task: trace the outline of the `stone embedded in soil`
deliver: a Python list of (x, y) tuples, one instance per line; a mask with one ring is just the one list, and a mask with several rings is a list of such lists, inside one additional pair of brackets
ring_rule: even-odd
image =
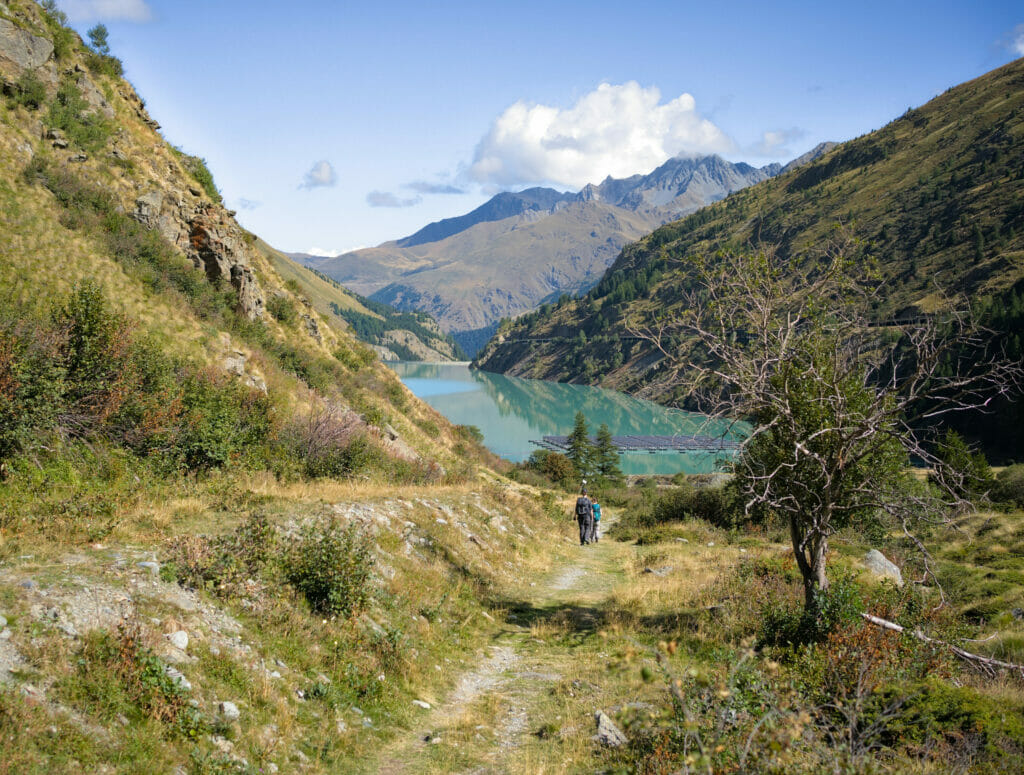
[(237, 721), (240, 717), (240, 711), (235, 703), (228, 701), (223, 701), (218, 704), (218, 713), (223, 720), (230, 722)]
[(628, 742), (628, 740), (625, 735), (609, 717), (603, 711), (599, 710), (595, 712), (595, 720), (597, 728), (595, 739), (602, 744), (611, 747), (620, 747)]
[(189, 642), (189, 638), (188, 633), (182, 630), (178, 630), (169, 634), (166, 636), (168, 640), (174, 647), (183, 651), (187, 649)]
[(886, 558), (881, 552), (876, 549), (872, 549), (865, 556), (863, 561), (866, 568), (874, 575), (878, 577), (891, 579), (898, 587), (902, 587), (903, 583), (902, 575), (899, 567)]
[(424, 701), (418, 699), (414, 699), (411, 703), (425, 710), (430, 710), (431, 708), (430, 704)]

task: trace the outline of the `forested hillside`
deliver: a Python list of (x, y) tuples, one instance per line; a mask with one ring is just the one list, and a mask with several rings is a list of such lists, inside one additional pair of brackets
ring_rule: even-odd
[[(946, 307), (971, 305), (984, 322), (1001, 332), (1011, 354), (1021, 355), (1020, 281), (1024, 274), (1024, 62), (1018, 60), (975, 80), (956, 87), (878, 130), (840, 145), (812, 163), (733, 194), (626, 247), (595, 289), (577, 299), (565, 299), (502, 325), (498, 334), (474, 362), (479, 368), (514, 375), (612, 386), (667, 402), (680, 401), (672, 374), (659, 367), (661, 356), (648, 341), (630, 337), (630, 324), (649, 320), (654, 313), (671, 318), (691, 280), (687, 266), (700, 256), (712, 261), (719, 250), (746, 251), (768, 246), (784, 257), (808, 256), (827, 250), (839, 227), (859, 241), (849, 258), (858, 262), (877, 262), (879, 286), (871, 314), (879, 322), (941, 313)], [(1006, 406), (998, 423), (1006, 427)]]

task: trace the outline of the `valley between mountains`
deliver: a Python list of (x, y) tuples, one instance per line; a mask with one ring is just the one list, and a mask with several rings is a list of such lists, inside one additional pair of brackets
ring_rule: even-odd
[[(172, 145), (114, 54), (103, 23), (81, 37), (58, 2), (0, 0), (0, 775), (171, 773), (175, 775), (593, 773), (1019, 774), (1024, 760), (1024, 468), (1020, 455), (1024, 251), (1024, 59), (955, 88), (870, 134), (761, 169), (709, 155), (670, 158), (653, 171), (565, 192), (543, 186), (500, 193), (472, 213), (431, 223), (408, 237), (335, 258), (286, 255), (240, 224), (204, 159)], [(732, 380), (749, 373), (765, 402), (726, 417), (742, 445), (731, 465), (713, 473), (623, 477), (612, 432), (579, 412), (561, 453), (541, 449), (519, 464), (495, 456), (474, 424), (455, 424), (416, 396), (383, 360), (462, 360), (475, 353), (477, 366), (514, 375), (609, 385), (676, 405), (696, 402), (680, 380), (688, 362)], [(780, 300), (760, 341), (745, 326), (723, 326), (714, 353), (670, 327), (736, 279), (754, 276)], [(980, 383), (956, 421), (939, 416), (950, 400), (920, 387), (924, 412), (897, 389), (905, 373), (926, 375), (910, 387)], [(728, 371), (718, 359), (787, 333), (763, 369)], [(942, 351), (962, 306), (973, 307), (982, 326)], [(856, 247), (840, 261), (815, 263), (839, 225)], [(577, 519), (594, 515), (591, 497), (603, 506), (600, 540), (580, 546)], [(825, 283), (862, 279), (871, 293), (848, 296)], [(737, 397), (724, 381), (699, 395)]]

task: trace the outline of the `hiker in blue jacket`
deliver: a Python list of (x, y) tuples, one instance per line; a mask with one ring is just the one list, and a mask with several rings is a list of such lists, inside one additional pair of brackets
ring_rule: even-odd
[(601, 514), (601, 505), (595, 500), (591, 503), (593, 515), (593, 524), (590, 539), (591, 540), (596, 543), (599, 539), (599, 533)]

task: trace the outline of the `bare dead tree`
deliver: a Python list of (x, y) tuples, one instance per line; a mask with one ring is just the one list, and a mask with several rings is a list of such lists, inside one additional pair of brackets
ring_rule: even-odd
[[(871, 265), (852, 259), (854, 243), (845, 238), (818, 255), (786, 259), (770, 248), (747, 253), (728, 252), (679, 264), (682, 313), (669, 316), (656, 310), (638, 314), (628, 325), (631, 333), (647, 340), (664, 355), (662, 370), (670, 369), (670, 380), (706, 414), (747, 424), (747, 434), (734, 467), (748, 512), (776, 514), (788, 523), (794, 555), (804, 582), (806, 608), (814, 611), (818, 592), (828, 588), (827, 557), (829, 540), (840, 528), (884, 515), (924, 552), (924, 581), (931, 573), (930, 560), (911, 529), (916, 520), (940, 520), (964, 507), (962, 472), (951, 471), (933, 453), (929, 439), (942, 415), (987, 407), (996, 397), (1019, 392), (1023, 383), (1021, 365), (1003, 358), (992, 337), (975, 323), (964, 300), (949, 301), (941, 315), (881, 324), (869, 317), (871, 302), (885, 291)], [(911, 457), (935, 468), (938, 487), (928, 489), (905, 473)]]

